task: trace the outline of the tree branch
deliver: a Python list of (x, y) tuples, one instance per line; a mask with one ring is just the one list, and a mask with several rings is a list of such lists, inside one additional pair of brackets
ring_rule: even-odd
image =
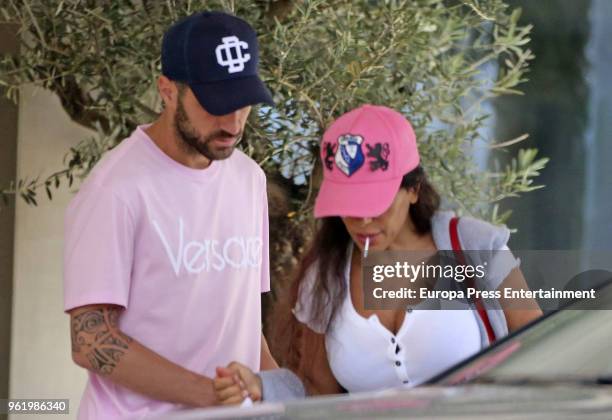
[(66, 76), (62, 78), (53, 80), (49, 87), (51, 91), (57, 94), (63, 107), (71, 119), (78, 124), (95, 131), (98, 130), (97, 123), (102, 130), (104, 134), (110, 134), (112, 130), (112, 126), (111, 122), (107, 117), (100, 113), (92, 110), (93, 101), (89, 95), (84, 92), (78, 84), (73, 76)]

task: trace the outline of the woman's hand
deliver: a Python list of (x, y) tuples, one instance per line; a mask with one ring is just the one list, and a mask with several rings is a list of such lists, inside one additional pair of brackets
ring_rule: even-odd
[(244, 365), (237, 362), (232, 362), (226, 368), (220, 367), (216, 368), (217, 377), (213, 380), (213, 385), (217, 399), (219, 404), (226, 405), (233, 405), (242, 403), (249, 396), (253, 402), (262, 400), (262, 386), (261, 379), (254, 372)]

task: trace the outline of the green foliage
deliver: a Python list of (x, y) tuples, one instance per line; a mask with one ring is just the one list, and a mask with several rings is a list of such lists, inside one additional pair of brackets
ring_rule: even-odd
[[(472, 148), (486, 148), (494, 160), (512, 141), (495, 145), (484, 135), (488, 116), (482, 105), (498, 95), (517, 94), (533, 55), (527, 47), (531, 27), (518, 24), (520, 10), (510, 10), (501, 0), (293, 1), (242, 0), (238, 1), (106, 1), (8, 0), (0, 8), (1, 18), (18, 24), (23, 45), (20, 57), (8, 57), (0, 62), (0, 81), (10, 98), (16, 99), (19, 86), (32, 83), (55, 92), (72, 119), (98, 133), (69, 151), (63, 168), (49, 178), (8, 186), (2, 194), (20, 193), (35, 200), (36, 188), (45, 187), (47, 191), (68, 179), (85, 175), (104, 152), (126, 137), (138, 123), (154, 119), (160, 109), (154, 86), (160, 69), (159, 51), (164, 30), (179, 17), (204, 9), (228, 10), (248, 20), (259, 33), (261, 50), (261, 73), (274, 95), (277, 107), (252, 113), (242, 146), (272, 177), (281, 176), (291, 188), (290, 211), (297, 221), (308, 216), (320, 170), (318, 162), (318, 142), (327, 125), (342, 113), (365, 102), (387, 105), (402, 111), (416, 127), (424, 167), (450, 206), (499, 222), (510, 214), (498, 215), (495, 202), (540, 187), (532, 183), (547, 159), (537, 159), (535, 150), (522, 151), (501, 169), (484, 171), (474, 163)], [(483, 69), (494, 62), (499, 66), (493, 78), (483, 75)]]

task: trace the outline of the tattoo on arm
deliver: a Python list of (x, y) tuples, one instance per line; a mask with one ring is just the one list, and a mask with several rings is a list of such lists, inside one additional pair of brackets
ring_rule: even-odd
[(110, 308), (99, 308), (86, 311), (73, 317), (71, 322), (72, 350), (75, 353), (83, 352), (95, 372), (105, 375), (110, 375), (117, 364), (128, 348), (129, 343), (133, 341), (130, 337), (120, 332), (118, 326), (119, 309)]

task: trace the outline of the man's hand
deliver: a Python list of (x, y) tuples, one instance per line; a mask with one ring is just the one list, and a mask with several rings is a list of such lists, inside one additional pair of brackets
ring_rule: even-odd
[(232, 362), (226, 368), (220, 367), (215, 368), (217, 376), (213, 381), (213, 385), (218, 402), (223, 405), (233, 405), (242, 403), (246, 397), (250, 397), (252, 401), (262, 401), (262, 383), (260, 377), (247, 367), (237, 362)]

